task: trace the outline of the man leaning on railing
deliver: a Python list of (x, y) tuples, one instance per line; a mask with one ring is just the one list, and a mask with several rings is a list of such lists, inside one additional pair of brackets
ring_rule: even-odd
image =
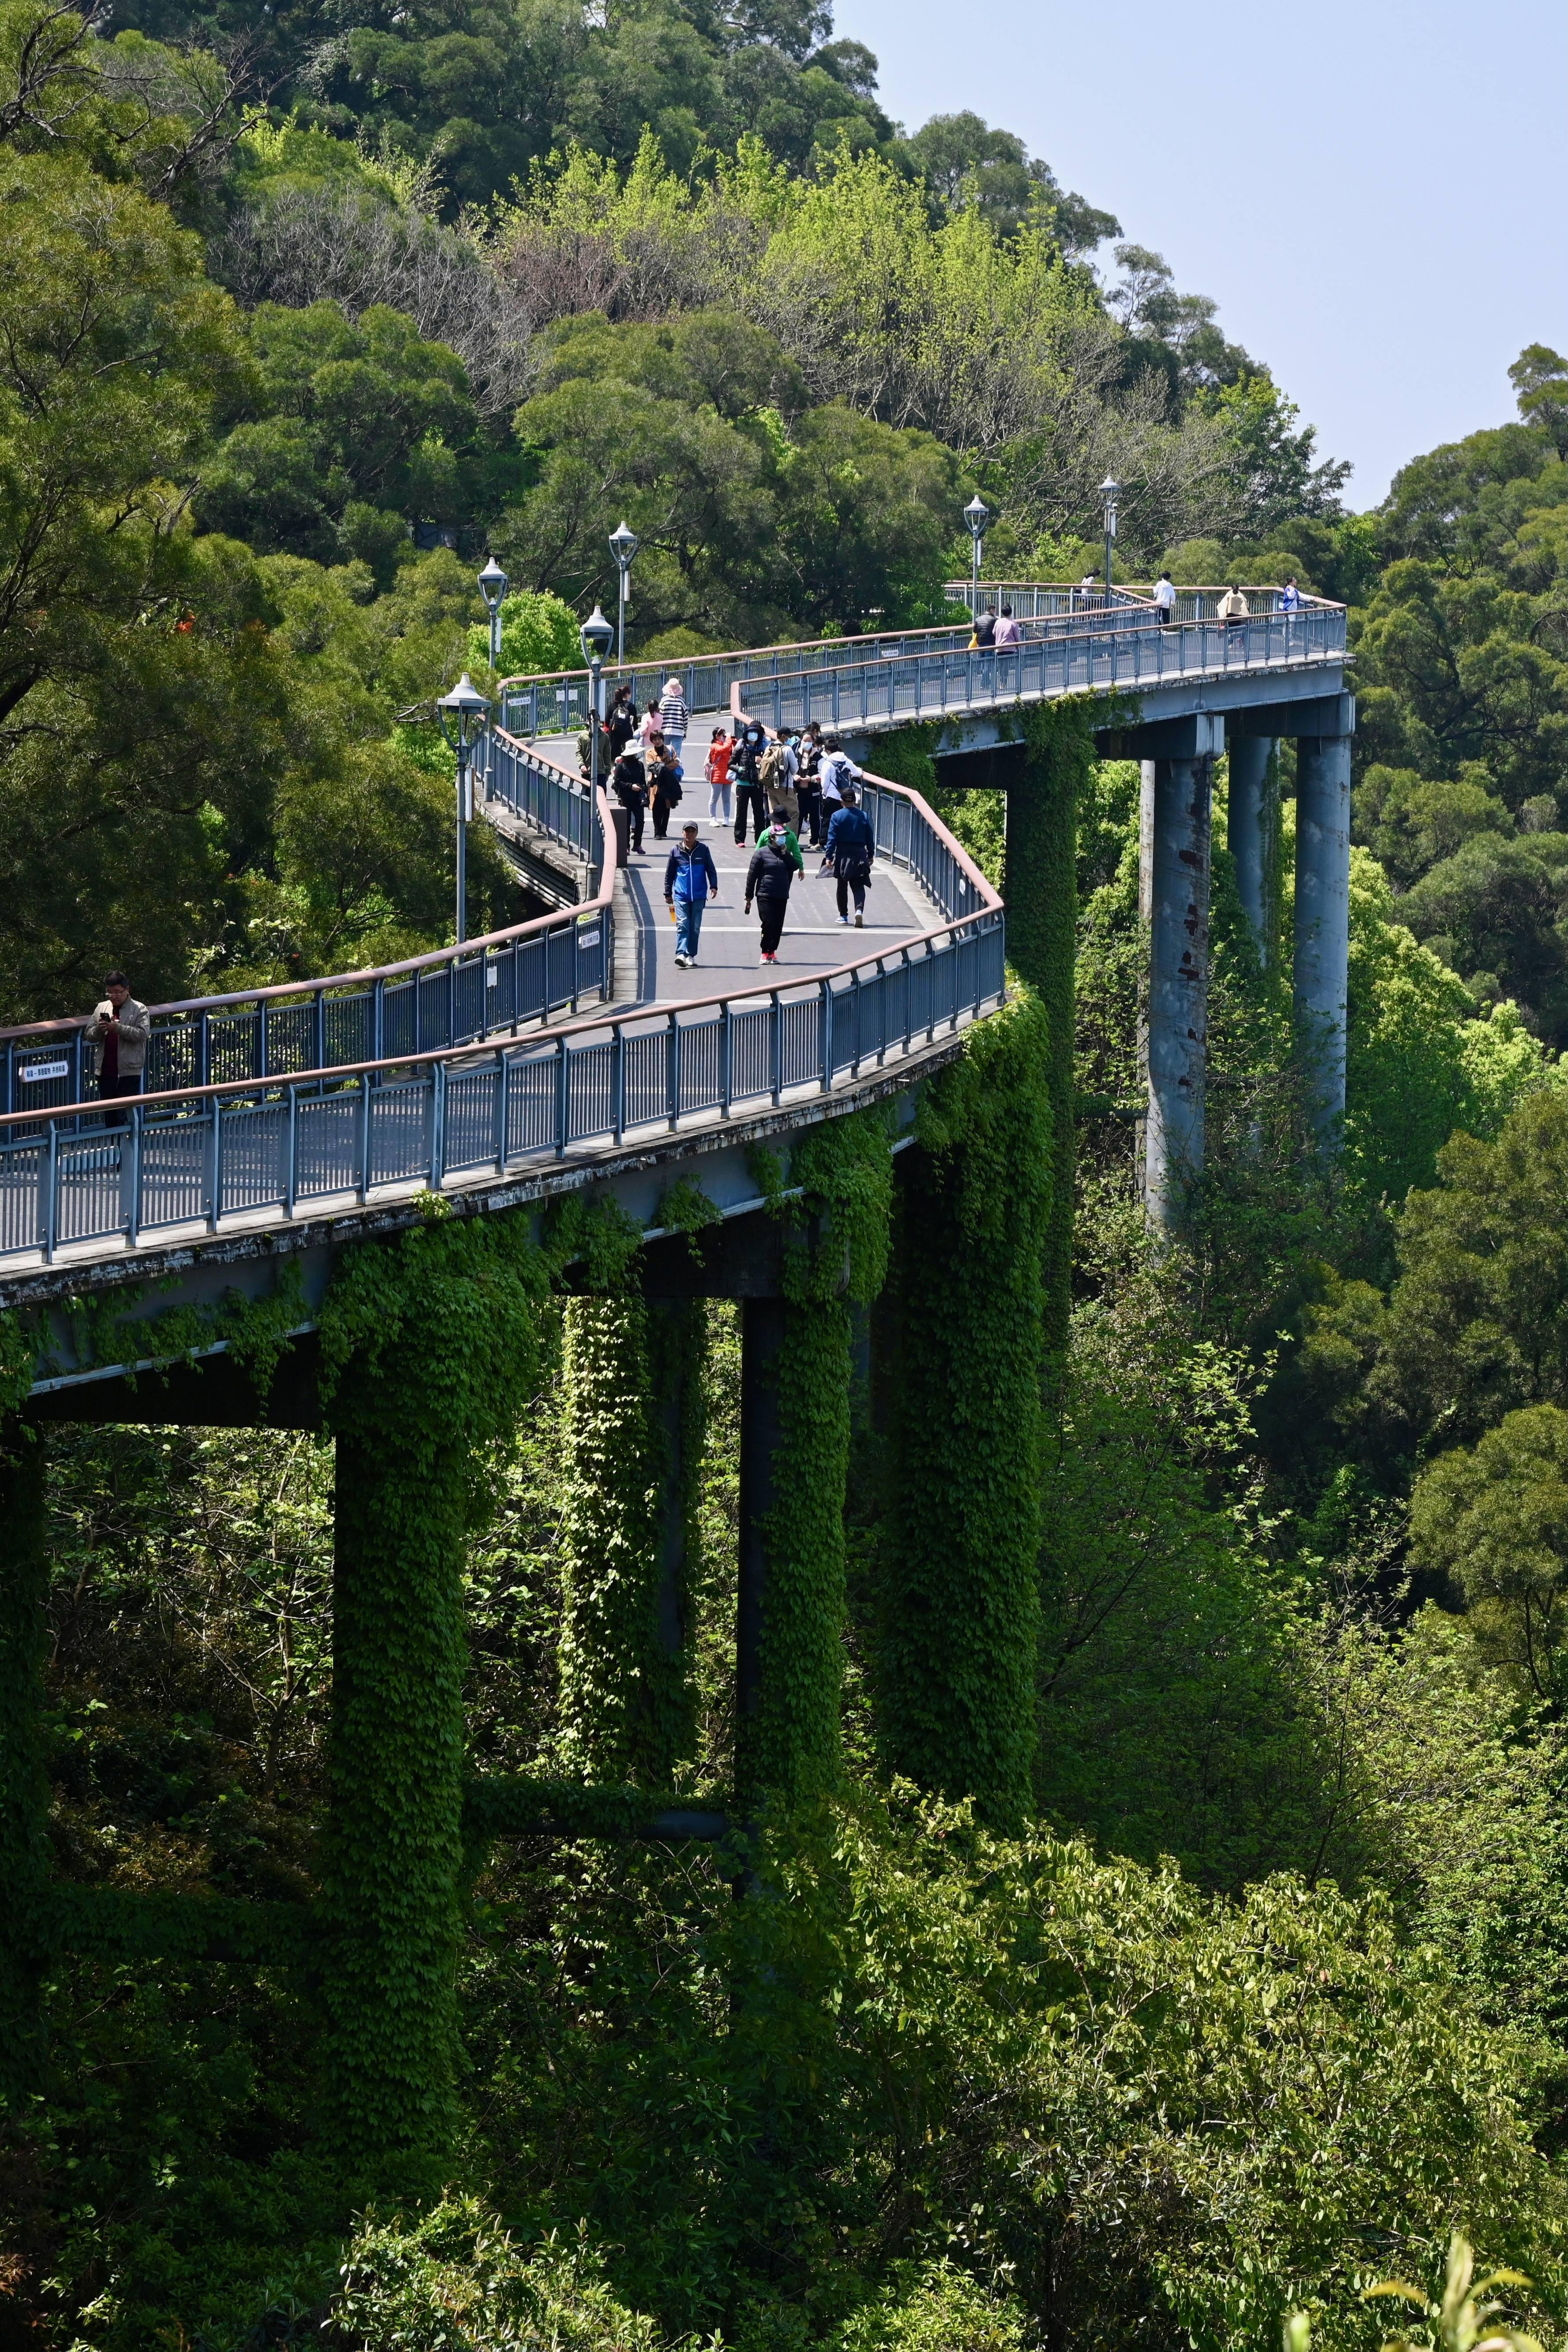
[[(100, 1099), (110, 1100), (141, 1094), (150, 1026), (148, 1008), (132, 996), (123, 973), (115, 970), (107, 975), (104, 998), (97, 1006), (88, 1031), (89, 1043), (94, 1052), (97, 1091)], [(105, 1126), (124, 1125), (124, 1112), (105, 1113)]]

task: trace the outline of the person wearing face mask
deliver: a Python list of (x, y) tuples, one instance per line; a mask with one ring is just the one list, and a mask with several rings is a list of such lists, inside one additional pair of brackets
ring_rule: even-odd
[(748, 870), (745, 889), (745, 910), (749, 914), (755, 900), (761, 923), (761, 962), (765, 965), (775, 964), (787, 909), (789, 892), (796, 874), (804, 870), (800, 851), (790, 834), (783, 811), (775, 812), (768, 828), (758, 842)]

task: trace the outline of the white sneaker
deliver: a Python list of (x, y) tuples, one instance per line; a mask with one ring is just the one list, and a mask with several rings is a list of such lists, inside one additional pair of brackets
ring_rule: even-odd
[(858, 912), (854, 919), (854, 926), (857, 928), (862, 928), (864, 924), (864, 920), (863, 914)]
[(678, 968), (687, 968), (688, 959), (680, 953), (677, 953), (674, 958), (674, 962)]
[(837, 919), (841, 927), (847, 927), (848, 923), (848, 919), (847, 915), (841, 915)]

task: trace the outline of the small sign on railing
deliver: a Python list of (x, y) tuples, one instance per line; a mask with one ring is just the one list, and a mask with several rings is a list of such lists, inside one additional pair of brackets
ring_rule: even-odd
[(17, 1072), (18, 1080), (25, 1085), (55, 1080), (69, 1076), (71, 1070), (70, 1062), (65, 1058), (21, 1066)]

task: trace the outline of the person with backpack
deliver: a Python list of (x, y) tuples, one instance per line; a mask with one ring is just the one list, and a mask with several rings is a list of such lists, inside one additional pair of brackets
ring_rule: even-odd
[(698, 822), (691, 820), (683, 824), (680, 840), (669, 855), (665, 873), (665, 898), (675, 912), (677, 927), (675, 962), (683, 970), (696, 964), (704, 908), (710, 895), (717, 898), (719, 887), (717, 870), (710, 848), (700, 841)]
[(781, 812), (758, 842), (747, 873), (744, 906), (748, 915), (755, 900), (761, 922), (761, 962), (765, 965), (774, 964), (787, 909), (789, 892), (796, 873), (804, 869), (798, 845), (792, 847), (788, 830)]
[(766, 797), (766, 804), (770, 814), (776, 814), (782, 807), (793, 831), (796, 819), (793, 779), (795, 764), (790, 751), (786, 737), (781, 732), (766, 748), (759, 764), (759, 782)]
[(660, 743), (656, 754), (650, 759), (648, 772), (655, 838), (661, 841), (667, 837), (670, 812), (683, 799), (683, 770), (671, 744), (666, 741)]
[(848, 923), (848, 898), (853, 893), (856, 928), (863, 927), (866, 891), (876, 853), (875, 836), (871, 820), (858, 804), (854, 784), (845, 784), (840, 804), (830, 820), (826, 841), (824, 871), (830, 869), (835, 875), (838, 920), (841, 926)]
[(683, 744), (689, 724), (689, 715), (681, 681), (678, 677), (672, 676), (667, 680), (659, 704), (662, 733), (677, 762), (680, 761)]
[(735, 842), (744, 844), (748, 814), (752, 816), (754, 838), (760, 840), (767, 820), (767, 803), (760, 774), (762, 761), (769, 744), (768, 730), (759, 719), (743, 717), (739, 723), (731, 759), (731, 774), (735, 785)]
[(823, 834), (823, 807), (820, 785), (820, 771), (823, 751), (820, 722), (811, 721), (801, 735), (797, 751), (796, 794), (800, 832), (808, 831), (813, 848), (821, 848)]
[(628, 749), (616, 759), (609, 780), (612, 794), (630, 814), (629, 850), (637, 855), (642, 853), (645, 816), (647, 801), (647, 782), (644, 763), (637, 754)]
[(819, 772), (820, 788), (825, 815), (831, 830), (831, 816), (840, 805), (845, 785), (853, 786), (860, 781), (860, 772), (842, 749), (840, 740), (836, 733), (826, 736), (824, 755)]
[(713, 729), (706, 767), (707, 779), (710, 785), (710, 820), (721, 818), (727, 824), (731, 818), (731, 764), (733, 741), (721, 723)]

